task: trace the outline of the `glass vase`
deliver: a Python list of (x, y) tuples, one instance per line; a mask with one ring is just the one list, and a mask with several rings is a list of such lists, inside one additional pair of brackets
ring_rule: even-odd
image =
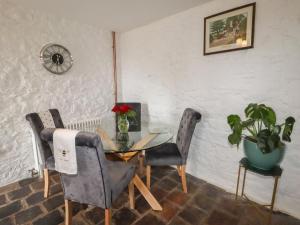
[(128, 133), (129, 127), (129, 122), (126, 115), (119, 115), (118, 120), (118, 126), (119, 132), (124, 134)]

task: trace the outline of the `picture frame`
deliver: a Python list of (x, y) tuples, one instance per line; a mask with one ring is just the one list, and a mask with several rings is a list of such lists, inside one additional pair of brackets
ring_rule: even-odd
[(225, 11), (209, 16), (204, 18), (204, 49), (203, 54), (208, 55), (239, 50), (254, 48), (255, 17), (256, 7), (256, 2), (238, 7)]

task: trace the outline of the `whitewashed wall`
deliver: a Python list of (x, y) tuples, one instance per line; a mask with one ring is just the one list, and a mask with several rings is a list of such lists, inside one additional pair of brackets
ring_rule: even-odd
[[(204, 17), (251, 2), (246, 0), (217, 0), (140, 28), (121, 34), (119, 42), (120, 46), (119, 71), (121, 90), (119, 94), (121, 99), (129, 101), (139, 101), (148, 105), (148, 111), (151, 121), (159, 121), (173, 125), (176, 130), (181, 115), (185, 107), (191, 107), (202, 112), (203, 120), (197, 127), (190, 151), (187, 170), (191, 174), (222, 187), (231, 192), (235, 192), (238, 162), (243, 155), (242, 148), (238, 151), (227, 144), (227, 136), (230, 132), (226, 122), (227, 115), (234, 113), (242, 114), (245, 107), (251, 102), (265, 103), (273, 107), (278, 114), (278, 120), (282, 121), (286, 116), (293, 115), (297, 121), (292, 143), (288, 145), (286, 156), (282, 164), (284, 171), (279, 187), (278, 198), (276, 204), (278, 208), (300, 218), (300, 181), (299, 177), (300, 171), (300, 69), (299, 65), (300, 53), (300, 0), (257, 0), (257, 16), (254, 49), (207, 56), (203, 56), (203, 21)], [(273, 179), (263, 179), (249, 174), (246, 192), (257, 201), (269, 201), (273, 184)]]
[[(58, 108), (65, 123), (90, 118), (100, 117), (109, 114), (113, 101), (112, 63), (111, 32), (60, 18), (38, 12), (31, 12), (18, 8), (18, 1), (0, 0), (0, 119), (0, 186), (30, 176), (29, 169), (33, 168), (34, 164), (30, 134), (25, 116), (28, 113), (42, 111), (51, 108)], [(53, 75), (43, 68), (39, 60), (39, 54), (42, 46), (50, 42), (62, 44), (70, 50), (74, 59), (74, 64), (70, 71), (61, 76)]]

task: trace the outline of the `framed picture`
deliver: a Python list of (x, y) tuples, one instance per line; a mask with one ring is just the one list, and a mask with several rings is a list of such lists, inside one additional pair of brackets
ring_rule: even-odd
[(238, 50), (253, 48), (254, 46), (254, 37), (255, 17), (255, 13), (256, 3), (253, 3), (245, 5), (204, 18), (204, 55), (207, 55)]

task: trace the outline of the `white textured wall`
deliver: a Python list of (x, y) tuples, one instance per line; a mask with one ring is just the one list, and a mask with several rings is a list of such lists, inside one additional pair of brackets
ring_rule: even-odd
[[(139, 101), (148, 105), (150, 120), (159, 121), (173, 125), (176, 129), (181, 115), (185, 107), (191, 107), (200, 111), (203, 115), (203, 121), (197, 126), (190, 151), (187, 169), (189, 173), (222, 187), (232, 192), (235, 191), (238, 163), (243, 154), (242, 148), (238, 151), (227, 144), (227, 136), (230, 132), (226, 120), (227, 115), (234, 113), (242, 114), (245, 107), (251, 102), (262, 102), (272, 106), (278, 114), (279, 121), (283, 120), (286, 116), (293, 115), (298, 122), (293, 135), (293, 142), (289, 144), (285, 159), (282, 163), (284, 170), (283, 176), (280, 182), (276, 207), (300, 218), (300, 194), (299, 190), (300, 158), (300, 69), (299, 65), (300, 53), (300, 0), (257, 0), (257, 14), (254, 49), (207, 56), (203, 56), (203, 17), (251, 2), (246, 0), (218, 0), (200, 6), (140, 28), (121, 34), (119, 42), (120, 46), (119, 71), (121, 90), (119, 94), (123, 100), (132, 101)], [(246, 192), (257, 201), (270, 200), (273, 179), (266, 180), (249, 174)]]
[[(65, 123), (76, 120), (99, 117), (109, 114), (113, 101), (111, 32), (60, 18), (38, 12), (26, 11), (18, 7), (18, 1), (0, 0), (0, 103), (0, 172), (0, 186), (10, 183), (30, 175), (27, 170), (33, 168), (34, 164), (30, 134), (25, 116), (28, 113), (42, 111), (51, 108), (58, 108)], [(61, 76), (53, 75), (44, 69), (39, 60), (39, 54), (42, 46), (50, 42), (62, 44), (70, 50), (74, 59), (74, 64), (70, 71)]]

